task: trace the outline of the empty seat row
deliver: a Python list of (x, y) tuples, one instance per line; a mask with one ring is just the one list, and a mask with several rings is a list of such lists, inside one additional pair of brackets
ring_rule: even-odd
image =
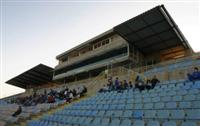
[[(70, 117), (68, 118), (64, 118), (62, 121), (61, 119), (58, 121), (54, 120), (50, 121), (46, 120), (39, 121), (35, 121), (29, 122), (29, 126), (36, 126), (34, 125), (41, 126), (47, 126), (59, 124), (59, 126), (72, 126), (76, 125), (83, 126), (119, 126), (178, 126), (179, 123), (177, 121), (173, 120), (165, 120), (162, 122), (155, 120), (147, 120), (149, 121), (140, 120), (136, 119), (136, 120), (127, 119), (111, 118), (102, 118), (96, 117), (98, 118), (82, 117), (78, 117), (72, 118), (74, 117)], [(194, 121), (190, 120), (191, 121), (181, 121), (180, 126), (198, 126), (199, 124), (199, 122), (198, 121)]]
[(200, 108), (200, 100), (198, 101), (180, 101), (174, 102), (166, 99), (166, 102), (159, 102), (139, 103), (129, 103), (111, 104), (107, 104), (91, 105), (75, 106), (67, 107), (64, 109), (69, 110), (117, 110), (134, 109), (165, 109), (163, 108), (170, 109), (178, 109), (176, 108), (183, 109), (189, 109), (191, 108), (196, 109)]
[[(160, 93), (154, 92), (149, 93), (147, 92), (148, 93), (134, 94), (127, 94), (112, 96), (112, 97), (108, 95), (104, 97), (101, 99), (102, 98), (95, 99), (91, 98), (93, 99), (86, 100), (80, 103), (83, 104), (92, 104), (92, 103), (94, 104), (100, 102), (98, 103), (105, 102), (112, 100), (114, 101), (114, 100), (118, 101), (119, 100), (127, 100), (131, 99), (146, 98), (162, 97), (171, 96), (180, 96), (189, 95), (193, 95), (197, 94), (196, 95), (200, 93), (200, 89), (182, 89), (184, 90), (172, 91), (164, 91)], [(185, 100), (184, 98), (183, 100)]]
[(170, 110), (165, 109), (161, 110), (124, 110), (126, 111), (119, 110), (115, 110), (103, 111), (105, 110), (99, 111), (78, 111), (78, 110), (59, 112), (55, 113), (55, 116), (77, 116), (102, 117), (113, 117), (136, 118), (150, 118), (155, 119), (153, 118), (162, 119), (200, 119), (200, 109), (196, 109), (180, 110), (182, 109), (176, 110)]

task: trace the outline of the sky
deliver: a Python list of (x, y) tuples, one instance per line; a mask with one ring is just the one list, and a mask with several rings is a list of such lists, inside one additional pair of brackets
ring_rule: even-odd
[(61, 0), (57, 1), (53, 0), (1, 0), (0, 7), (1, 15), (0, 26), (1, 32), (0, 36), (1, 44), (0, 51), (1, 55), (0, 62), (0, 98), (1, 98), (22, 92), (25, 90), (9, 85), (5, 84), (6, 81), (39, 64), (40, 63), (53, 67), (58, 63), (55, 58), (59, 54), (95, 36), (108, 30), (121, 23), (146, 11), (158, 5), (164, 4), (164, 5), (181, 30), (192, 47), (196, 52), (200, 50), (199, 37), (200, 29), (200, 2), (197, 0), (190, 1), (182, 0), (175, 0), (171, 1), (163, 0), (162, 2), (158, 0), (152, 1), (153, 0), (139, 1), (80, 1), (68, 1)]

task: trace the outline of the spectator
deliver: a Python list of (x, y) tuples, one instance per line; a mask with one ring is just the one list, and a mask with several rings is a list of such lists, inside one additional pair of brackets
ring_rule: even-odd
[(138, 88), (140, 92), (145, 89), (145, 87), (144, 83), (140, 82), (137, 82), (135, 85), (136, 90)]
[(77, 88), (76, 89), (77, 97), (80, 97), (81, 91), (79, 87)]
[(140, 83), (144, 84), (145, 80), (146, 79), (144, 75), (143, 75), (139, 72), (136, 77), (135, 81), (136, 83)]
[(48, 103), (54, 103), (55, 101), (55, 97), (51, 95), (49, 95), (47, 99), (48, 101)]
[(109, 90), (113, 90), (114, 89), (113, 85), (113, 81), (111, 76), (108, 80), (108, 84)]
[(74, 88), (72, 92), (74, 97), (75, 95), (76, 97), (77, 93), (75, 89)]
[(124, 89), (128, 89), (129, 86), (126, 80), (124, 80), (124, 84), (122, 85), (124, 85)]
[(120, 87), (119, 81), (117, 76), (116, 78), (115, 81), (115, 88), (117, 91)]
[(152, 87), (151, 81), (149, 80), (147, 80), (146, 87), (147, 90), (150, 90)]
[(119, 81), (119, 90), (123, 90), (124, 88), (124, 83), (121, 81)]
[(154, 75), (151, 81), (152, 86), (152, 90), (156, 85), (157, 84), (161, 82), (157, 79), (156, 75)]
[(44, 93), (44, 95), (47, 95), (47, 90), (45, 88)]
[(71, 91), (70, 90), (69, 96), (70, 100), (74, 98), (73, 92)]
[(64, 91), (64, 96), (66, 97), (68, 93), (68, 89)]
[(195, 67), (194, 70), (195, 71), (191, 74), (188, 73), (187, 76), (188, 74), (188, 79), (191, 81), (200, 80), (200, 73), (197, 67)]
[(136, 77), (135, 82), (135, 86), (136, 90), (137, 88), (141, 91), (145, 89), (145, 85), (144, 84), (145, 80), (145, 76), (144, 76), (139, 72)]
[(14, 117), (15, 117), (19, 115), (22, 111), (22, 108), (23, 107), (19, 106), (16, 112), (11, 115)]
[(50, 89), (49, 95), (55, 96), (57, 92), (52, 89)]
[(100, 93), (103, 92), (107, 92), (109, 89), (109, 87), (105, 85), (104, 84), (103, 89), (102, 87), (99, 91)]
[(66, 102), (69, 102), (69, 104), (74, 97), (72, 91), (70, 90), (66, 98)]
[(129, 83), (129, 88), (133, 88), (132, 82), (130, 80)]
[(85, 85), (83, 87), (83, 94), (87, 93), (87, 89)]

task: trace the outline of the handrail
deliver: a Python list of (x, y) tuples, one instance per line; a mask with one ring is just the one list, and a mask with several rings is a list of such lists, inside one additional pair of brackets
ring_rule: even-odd
[(117, 60), (117, 58), (123, 58), (129, 55), (126, 54), (128, 53), (124, 53), (119, 55), (118, 55), (114, 57), (99, 61), (99, 62), (94, 63), (83, 66), (73, 70), (69, 71), (68, 72), (59, 74), (54, 76), (54, 78), (61, 76), (65, 75), (63, 74), (69, 74), (67, 75), (71, 74), (75, 74), (81, 71), (84, 71), (84, 69), (82, 68), (93, 67), (99, 64), (104, 64), (102, 63), (106, 64), (110, 61), (114, 60), (113, 61)]

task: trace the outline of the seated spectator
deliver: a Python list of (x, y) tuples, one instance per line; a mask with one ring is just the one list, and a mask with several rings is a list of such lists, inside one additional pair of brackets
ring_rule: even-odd
[(66, 99), (67, 100), (65, 101), (70, 103), (73, 98), (74, 98), (73, 94), (74, 93), (70, 90)]
[(152, 86), (152, 90), (156, 85), (157, 84), (161, 82), (157, 79), (157, 78), (155, 74), (151, 81)]
[(49, 95), (50, 95), (54, 96), (58, 93), (52, 89), (50, 89)]
[(126, 80), (124, 80), (123, 86), (124, 84), (124, 89), (128, 89), (129, 86)]
[(133, 88), (132, 82), (130, 80), (129, 83), (129, 88)]
[(116, 77), (115, 82), (115, 89), (118, 90), (120, 89), (120, 84), (118, 78), (119, 77)]
[(75, 96), (79, 98), (81, 93), (81, 91), (79, 87), (77, 89), (76, 87), (76, 92), (77, 96)]
[(12, 116), (15, 117), (19, 115), (22, 111), (22, 108), (23, 107), (19, 106), (16, 112), (13, 113)]
[(66, 90), (64, 90), (64, 96), (66, 97), (68, 93), (68, 89)]
[(188, 73), (187, 76), (188, 74), (188, 80), (193, 81), (200, 80), (200, 72), (196, 66), (194, 69), (194, 72), (191, 74)]
[(140, 72), (139, 72), (136, 77), (135, 82), (135, 88), (137, 88), (141, 91), (145, 89), (145, 84), (144, 86), (145, 78)]
[(55, 101), (55, 97), (51, 95), (49, 95), (47, 99), (47, 102), (50, 103), (54, 103)]
[(137, 83), (141, 82), (139, 83), (144, 83), (146, 79), (144, 75), (143, 75), (139, 72), (136, 77), (135, 82)]
[(140, 92), (146, 88), (144, 87), (146, 87), (144, 83), (140, 82), (139, 82), (135, 84), (135, 87), (137, 90), (138, 88)]
[(70, 90), (69, 96), (70, 100), (74, 98), (73, 92), (71, 91)]
[(44, 95), (47, 95), (47, 90), (45, 88), (44, 93)]
[(83, 87), (83, 94), (87, 93), (87, 89), (85, 85)]
[(104, 84), (103, 89), (102, 87), (99, 91), (101, 94), (101, 92), (105, 92), (109, 91), (109, 87), (105, 85)]
[(109, 90), (113, 90), (114, 89), (112, 77), (111, 76), (108, 80), (108, 84), (107, 85), (109, 88)]
[(45, 103), (47, 100), (47, 95), (41, 95), (40, 103)]
[(73, 89), (72, 93), (74, 94), (72, 95), (76, 97), (77, 93), (75, 89)]
[(150, 80), (147, 80), (146, 85), (146, 89), (149, 90), (152, 88), (152, 85)]

